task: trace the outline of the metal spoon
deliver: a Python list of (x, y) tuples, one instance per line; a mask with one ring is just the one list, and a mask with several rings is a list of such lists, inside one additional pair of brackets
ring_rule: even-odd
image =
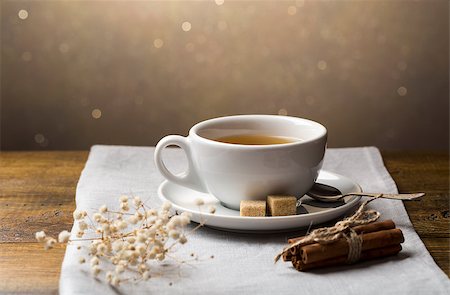
[(311, 189), (306, 194), (312, 198), (324, 202), (336, 202), (342, 200), (344, 197), (353, 195), (354, 196), (377, 197), (390, 199), (403, 200), (412, 200), (421, 197), (425, 195), (424, 193), (400, 194), (393, 194), (371, 193), (364, 193), (366, 192), (361, 193), (357, 192), (344, 194), (335, 187), (319, 183), (315, 183)]

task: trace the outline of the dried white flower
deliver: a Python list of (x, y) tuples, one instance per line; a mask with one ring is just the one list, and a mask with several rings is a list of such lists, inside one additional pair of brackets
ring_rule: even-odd
[(95, 265), (91, 267), (91, 271), (94, 276), (99, 276), (97, 275), (101, 272), (101, 268), (97, 265)]
[(168, 211), (170, 210), (172, 206), (171, 202), (167, 201), (165, 201), (162, 206), (161, 209), (164, 211)]
[[(118, 286), (122, 283), (138, 279), (147, 280), (151, 277), (150, 268), (150, 263), (157, 263), (170, 257), (169, 253), (175, 249), (174, 245), (187, 243), (184, 228), (190, 221), (192, 215), (187, 212), (172, 216), (170, 212), (172, 206), (171, 202), (166, 202), (158, 209), (147, 209), (139, 197), (132, 198), (132, 211), (128, 202), (129, 196), (121, 196), (119, 204), (120, 208), (119, 212), (108, 209), (106, 205), (102, 205), (97, 212), (92, 213), (91, 218), (84, 219), (87, 215), (86, 211), (74, 210), (73, 215), (79, 229), (74, 233), (77, 238), (70, 239), (71, 233), (63, 230), (58, 236), (58, 242), (63, 243), (72, 243), (83, 240), (93, 240), (87, 247), (91, 271), (94, 276), (98, 276), (102, 269), (106, 271), (104, 280), (114, 286)], [(48, 236), (42, 231), (35, 234), (37, 240), (44, 243), (45, 250), (51, 248), (57, 243), (54, 238)], [(200, 199), (196, 201), (199, 206), (204, 205), (204, 201)], [(138, 278), (130, 278), (129, 273), (137, 274)], [(79, 263), (85, 263), (86, 259), (80, 256)], [(78, 239), (83, 237), (88, 234), (90, 238)], [(97, 235), (91, 239), (91, 234)]]
[(78, 224), (78, 226), (80, 230), (84, 230), (88, 229), (88, 224), (84, 221), (79, 221)]
[(95, 255), (97, 252), (97, 246), (98, 244), (93, 242), (89, 247), (89, 250), (92, 255)]
[(115, 268), (115, 272), (119, 274), (124, 272), (125, 271), (125, 267), (122, 265), (117, 265)]
[(58, 242), (61, 243), (65, 243), (69, 241), (71, 235), (69, 231), (63, 230), (65, 231), (60, 232), (58, 236)]
[(121, 281), (118, 276), (113, 276), (112, 281), (111, 279), (111, 283), (113, 286), (117, 286), (116, 287), (120, 285)]
[(148, 210), (146, 211), (146, 215), (147, 219), (149, 217), (157, 216), (157, 210), (153, 209)]
[(83, 217), (83, 212), (76, 210), (73, 213), (73, 217), (75, 220), (79, 220), (83, 218), (84, 216)]
[(136, 246), (136, 250), (139, 254), (139, 255), (143, 256), (145, 253), (147, 248), (145, 244), (143, 243), (141, 243)]
[(186, 216), (180, 216), (180, 226), (184, 227), (185, 226), (190, 223), (190, 219)]
[(179, 218), (177, 218), (173, 217), (166, 225), (166, 227), (169, 231), (172, 230), (177, 227), (180, 223)]
[(200, 198), (196, 198), (198, 199), (195, 199), (195, 203), (197, 206), (201, 206), (204, 205), (204, 200)]
[(122, 230), (127, 228), (128, 226), (128, 225), (125, 221), (121, 221), (120, 223), (119, 221), (118, 228)]
[(45, 250), (47, 250), (53, 248), (56, 243), (57, 243), (56, 239), (50, 237), (46, 237), (45, 240), (45, 247), (44, 245)]
[(103, 232), (104, 233), (109, 233), (110, 231), (110, 225), (106, 223), (104, 225), (103, 223), (101, 227)]
[(161, 248), (159, 246), (155, 246), (153, 247), (152, 248), (149, 254), (149, 255), (151, 258), (155, 258), (157, 256), (155, 255), (161, 252)]
[(168, 221), (170, 217), (170, 215), (168, 211), (160, 210), (162, 211), (158, 213), (158, 218), (160, 219), (156, 221), (161, 221), (163, 223), (169, 222)]
[(90, 263), (91, 266), (98, 265), (100, 262), (98, 258), (99, 257), (93, 256), (95, 257), (91, 258)]
[(129, 211), (129, 206), (127, 202), (124, 202), (120, 204), (120, 206), (121, 210), (126, 212)]
[(144, 215), (138, 212), (137, 212), (133, 215), (139, 220), (143, 220), (144, 219)]
[(184, 235), (179, 238), (179, 242), (182, 244), (185, 244), (187, 241), (187, 239)]
[(137, 217), (133, 215), (134, 216), (130, 216), (128, 219), (128, 221), (132, 224), (136, 224), (138, 222), (138, 218)]
[(97, 248), (97, 253), (102, 254), (104, 254), (107, 250), (107, 246), (103, 243), (102, 243), (98, 245)]
[(84, 231), (81, 230), (77, 232), (76, 235), (77, 238), (82, 238), (84, 234)]
[(114, 225), (110, 225), (110, 230), (113, 234), (114, 233), (118, 231), (118, 227), (117, 226), (113, 224)]
[(113, 242), (112, 247), (113, 251), (119, 252), (119, 251), (123, 249), (123, 244), (125, 244), (121, 241), (123, 240), (117, 240)]
[(141, 243), (145, 243), (147, 241), (147, 237), (148, 238), (146, 234), (138, 234), (137, 238), (137, 242)]
[(145, 281), (146, 280), (150, 279), (150, 272), (149, 271), (145, 271), (142, 273), (142, 277)]
[(170, 237), (174, 239), (178, 239), (180, 236), (180, 232), (176, 230), (170, 230), (169, 235)]
[(192, 213), (188, 212), (183, 212), (179, 215), (182, 216), (189, 218), (189, 219), (192, 218)]
[(111, 283), (113, 278), (113, 272), (109, 271), (107, 273), (106, 271), (105, 278), (108, 283)]
[(148, 266), (146, 264), (142, 263), (143, 264), (139, 264), (138, 267), (138, 271), (142, 273), (148, 270)]
[(38, 242), (44, 242), (44, 241), (46, 237), (46, 235), (44, 231), (40, 231), (35, 233), (35, 237)]
[(142, 201), (141, 201), (140, 197), (136, 196), (133, 198), (133, 203), (135, 207), (140, 207), (142, 205)]
[(94, 213), (93, 216), (94, 221), (98, 223), (102, 221), (101, 220), (103, 219), (103, 216), (99, 213)]

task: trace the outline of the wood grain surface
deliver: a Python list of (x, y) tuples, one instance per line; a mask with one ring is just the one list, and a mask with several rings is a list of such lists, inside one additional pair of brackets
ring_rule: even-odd
[[(64, 247), (60, 246), (46, 253), (41, 246), (35, 242), (34, 233), (39, 230), (45, 229), (48, 234), (55, 236), (62, 230), (71, 228), (76, 184), (89, 152), (0, 152), (0, 294), (57, 294), (60, 267), (64, 253)], [(385, 164), (398, 186), (400, 192), (426, 192), (427, 196), (419, 200), (405, 202), (408, 213), (416, 230), (437, 263), (446, 274), (450, 276), (449, 261), (449, 154), (423, 153), (383, 152)]]

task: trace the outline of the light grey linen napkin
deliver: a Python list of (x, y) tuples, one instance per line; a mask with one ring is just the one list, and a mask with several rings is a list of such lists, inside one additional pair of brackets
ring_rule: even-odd
[[(274, 265), (273, 258), (284, 246), (287, 238), (296, 235), (291, 233), (269, 234), (242, 234), (226, 232), (207, 228), (202, 228), (190, 236), (188, 243), (178, 249), (176, 255), (181, 258), (189, 258), (189, 254), (193, 252), (200, 256), (200, 260), (180, 268), (169, 266), (160, 268), (166, 275), (138, 284), (126, 284), (116, 289), (91, 277), (88, 265), (78, 264), (78, 258), (87, 252), (68, 245), (65, 255), (60, 280), (60, 294), (163, 294), (170, 293), (193, 294), (385, 294), (448, 294), (450, 289), (450, 281), (435, 263), (413, 228), (402, 202), (391, 200), (378, 200), (371, 203), (370, 207), (380, 211), (383, 219), (393, 219), (406, 236), (402, 251), (398, 256), (346, 267), (331, 268), (305, 273), (298, 272), (288, 263), (280, 262)], [(163, 179), (154, 166), (153, 157), (154, 147), (93, 146), (78, 184), (76, 194), (77, 209), (92, 211), (103, 204), (116, 206), (118, 197), (122, 194), (139, 195), (149, 206), (157, 206), (161, 204), (157, 196), (157, 189)], [(350, 177), (359, 183), (365, 191), (376, 192), (397, 193), (397, 188), (384, 166), (379, 151), (373, 147), (328, 149), (323, 169), (338, 173)], [(182, 151), (177, 149), (169, 149), (164, 152), (168, 167), (179, 171), (183, 169), (184, 156)]]

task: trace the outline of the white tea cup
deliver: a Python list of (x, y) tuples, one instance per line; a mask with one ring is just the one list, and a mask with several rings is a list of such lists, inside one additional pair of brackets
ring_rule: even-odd
[[(322, 124), (309, 120), (295, 117), (272, 115), (237, 115), (206, 120), (195, 125), (191, 128), (187, 137), (176, 135), (170, 135), (163, 138), (157, 144), (154, 157), (157, 168), (168, 181), (202, 192), (211, 194), (221, 201), (223, 205), (232, 209), (239, 210), (241, 200), (263, 200), (269, 195), (283, 194), (288, 195), (303, 196), (312, 186), (317, 177), (322, 164), (327, 142), (327, 130)], [(188, 162), (188, 170), (178, 175), (171, 173), (164, 164), (162, 157), (162, 150), (169, 145), (175, 145), (181, 147), (186, 154)], [(234, 135), (259, 135), (292, 138), (293, 142), (277, 144), (254, 145), (225, 143), (216, 139)]]

